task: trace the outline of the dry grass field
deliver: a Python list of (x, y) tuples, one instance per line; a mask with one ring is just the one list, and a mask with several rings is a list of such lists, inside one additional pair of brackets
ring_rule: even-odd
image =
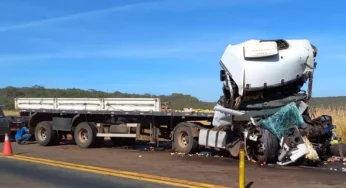
[(332, 116), (333, 122), (333, 123), (336, 127), (335, 131), (336, 131), (337, 136), (342, 138), (342, 142), (345, 143), (346, 143), (346, 106), (339, 106), (341, 107), (331, 108), (314, 108), (309, 111), (311, 111), (310, 113), (312, 117), (313, 118), (317, 117), (321, 115), (328, 115)]
[(19, 116), (19, 113), (15, 111), (12, 111), (4, 110), (4, 114), (7, 116)]
[[(336, 132), (337, 136), (342, 138), (342, 142), (346, 143), (346, 106), (340, 106), (342, 107), (334, 108), (313, 108), (310, 113), (312, 116), (312, 118), (319, 117), (317, 116), (324, 115), (330, 115), (332, 116), (334, 125), (336, 125)], [(15, 116), (19, 116), (19, 113), (15, 111), (4, 111), (5, 115)]]

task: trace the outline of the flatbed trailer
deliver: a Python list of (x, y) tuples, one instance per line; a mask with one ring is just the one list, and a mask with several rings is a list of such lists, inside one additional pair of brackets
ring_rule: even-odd
[(106, 137), (110, 138), (116, 145), (125, 145), (132, 144), (137, 140), (146, 140), (153, 144), (157, 144), (160, 141), (172, 141), (175, 149), (180, 152), (188, 153), (197, 150), (199, 129), (211, 127), (200, 122), (212, 122), (214, 113), (210, 112), (187, 112), (161, 111), (161, 102), (159, 98), (15, 98), (15, 109), (19, 111), (21, 116), (29, 118), (28, 125), (30, 133), (34, 134), (37, 142), (40, 146), (56, 145), (60, 143), (62, 135), (71, 134), (79, 147), (84, 148), (96, 147), (100, 146)]

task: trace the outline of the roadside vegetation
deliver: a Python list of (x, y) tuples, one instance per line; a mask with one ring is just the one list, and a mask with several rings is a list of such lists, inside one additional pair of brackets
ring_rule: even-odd
[(336, 127), (335, 131), (336, 131), (337, 136), (342, 138), (342, 142), (345, 143), (346, 143), (346, 105), (339, 105), (341, 106), (325, 107), (317, 107), (313, 108), (309, 111), (311, 111), (312, 118), (319, 117), (317, 116), (324, 115), (328, 115), (332, 116), (332, 119), (333, 123)]
[[(158, 97), (164, 102), (171, 102), (168, 105), (170, 109), (179, 110), (185, 108), (212, 109), (217, 102), (204, 102), (193, 96), (177, 93), (169, 95), (134, 94), (128, 93), (124, 93), (117, 91), (110, 93), (95, 90), (91, 89), (87, 90), (83, 90), (74, 88), (70, 89), (49, 89), (41, 86), (25, 87), (10, 87), (0, 88), (0, 104), (5, 104), (5, 115), (18, 116), (19, 114), (14, 111), (14, 98), (19, 97), (59, 97), (74, 98), (87, 97), (85, 98), (102, 97), (106, 98), (109, 97), (142, 97), (146, 98), (151, 97)], [(333, 119), (333, 123), (337, 126), (336, 131), (338, 136), (343, 138), (342, 139), (344, 143), (346, 140), (346, 97), (339, 96), (341, 97), (332, 97), (312, 98), (310, 106), (311, 107), (311, 115), (314, 117), (325, 114), (326, 115), (331, 115)]]
[(123, 92), (116, 91), (108, 93), (91, 89), (87, 90), (83, 90), (74, 88), (68, 89), (48, 89), (41, 86), (34, 86), (32, 87), (20, 87), (22, 88), (14, 87), (10, 87), (0, 88), (0, 104), (6, 104), (5, 109), (10, 110), (14, 110), (14, 98), (27, 97), (38, 97), (36, 98), (45, 97), (68, 98), (92, 98), (96, 97), (105, 98), (130, 98), (134, 97), (153, 98), (160, 98), (164, 102), (170, 102), (169, 106), (171, 109), (175, 109), (179, 110), (183, 108), (188, 108), (211, 109), (215, 106), (215, 102), (206, 102), (202, 101), (195, 97), (188, 95), (178, 93), (174, 93), (170, 95), (161, 95), (141, 94), (121, 93)]

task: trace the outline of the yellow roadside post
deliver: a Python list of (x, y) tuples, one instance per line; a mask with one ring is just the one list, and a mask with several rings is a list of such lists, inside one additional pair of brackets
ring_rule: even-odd
[(239, 160), (239, 188), (245, 188), (245, 157), (244, 144), (242, 143), (240, 147)]

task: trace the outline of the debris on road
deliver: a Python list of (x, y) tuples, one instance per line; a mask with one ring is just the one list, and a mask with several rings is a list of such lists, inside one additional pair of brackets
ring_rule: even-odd
[(317, 152), (313, 147), (311, 143), (306, 136), (304, 137), (303, 138), (305, 143), (306, 143), (308, 150), (308, 154), (306, 154), (305, 158), (312, 161), (320, 161), (320, 159)]
[[(341, 157), (337, 156), (333, 156), (331, 157), (326, 161), (328, 162), (346, 162), (346, 158), (344, 158), (342, 159)], [(346, 164), (346, 163), (343, 163), (345, 164)]]

